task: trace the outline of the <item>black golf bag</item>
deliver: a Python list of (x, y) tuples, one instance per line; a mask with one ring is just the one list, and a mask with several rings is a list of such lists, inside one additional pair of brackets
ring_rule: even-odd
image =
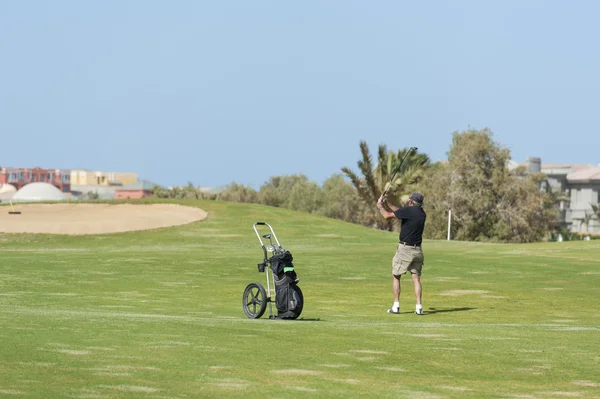
[(299, 281), (293, 265), (293, 256), (289, 251), (285, 251), (274, 255), (270, 258), (271, 270), (272, 270), (275, 287), (276, 306), (278, 311), (278, 318), (285, 319), (295, 319), (301, 314), (303, 306), (303, 296), (301, 291), (297, 284)]

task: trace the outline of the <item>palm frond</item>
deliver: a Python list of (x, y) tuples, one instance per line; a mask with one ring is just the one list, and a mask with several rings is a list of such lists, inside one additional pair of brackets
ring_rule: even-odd
[(348, 167), (343, 167), (341, 170), (350, 180), (356, 191), (361, 198), (366, 202), (370, 202), (370, 196), (367, 191), (362, 179), (361, 179), (352, 171)]
[(375, 172), (376, 186), (382, 190), (387, 180), (386, 170), (389, 157), (388, 158), (387, 146), (383, 145), (379, 145), (378, 152), (378, 163)]
[(365, 179), (365, 183), (368, 189), (370, 196), (370, 201), (374, 202), (378, 196), (379, 188), (377, 187), (376, 180), (373, 173), (373, 169), (372, 160), (367, 143), (365, 141), (361, 141), (360, 145), (362, 160), (358, 161), (358, 165)]

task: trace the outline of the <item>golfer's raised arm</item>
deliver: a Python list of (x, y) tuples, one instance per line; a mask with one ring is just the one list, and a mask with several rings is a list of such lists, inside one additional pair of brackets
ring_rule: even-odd
[(394, 212), (400, 208), (386, 201), (384, 201), (384, 206), (387, 206), (387, 208)]
[[(390, 219), (395, 218), (395, 216), (393, 212), (394, 211), (390, 212), (384, 207), (384, 203), (382, 199), (383, 198), (380, 198), (377, 203), (377, 207), (379, 210), (381, 215), (386, 219)], [(389, 207), (391, 204), (387, 203), (385, 204)], [(397, 207), (394, 208), (398, 209)], [(392, 209), (391, 206), (390, 209)]]

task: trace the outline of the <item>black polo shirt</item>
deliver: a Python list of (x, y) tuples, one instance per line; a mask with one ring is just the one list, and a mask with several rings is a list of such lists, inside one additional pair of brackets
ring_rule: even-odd
[(401, 228), (399, 238), (400, 242), (404, 242), (411, 245), (421, 245), (422, 241), (422, 236), (426, 219), (426, 214), (422, 207), (414, 206), (408, 206), (397, 209), (394, 214), (397, 218), (401, 220)]

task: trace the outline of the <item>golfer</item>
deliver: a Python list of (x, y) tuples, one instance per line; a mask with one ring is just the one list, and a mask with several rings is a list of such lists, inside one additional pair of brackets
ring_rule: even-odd
[(409, 197), (408, 206), (400, 208), (392, 204), (388, 203), (385, 197), (381, 196), (376, 204), (382, 216), (386, 219), (398, 218), (401, 222), (401, 227), (399, 237), (399, 244), (395, 255), (392, 262), (392, 274), (394, 302), (392, 307), (388, 309), (388, 313), (395, 314), (400, 314), (400, 280), (401, 276), (409, 271), (413, 282), (416, 304), (415, 312), (418, 316), (423, 314), (422, 305), (422, 287), (420, 278), (424, 261), (424, 257), (421, 246), (422, 242), (422, 236), (426, 220), (426, 214), (422, 208), (424, 196), (420, 193), (416, 192)]

